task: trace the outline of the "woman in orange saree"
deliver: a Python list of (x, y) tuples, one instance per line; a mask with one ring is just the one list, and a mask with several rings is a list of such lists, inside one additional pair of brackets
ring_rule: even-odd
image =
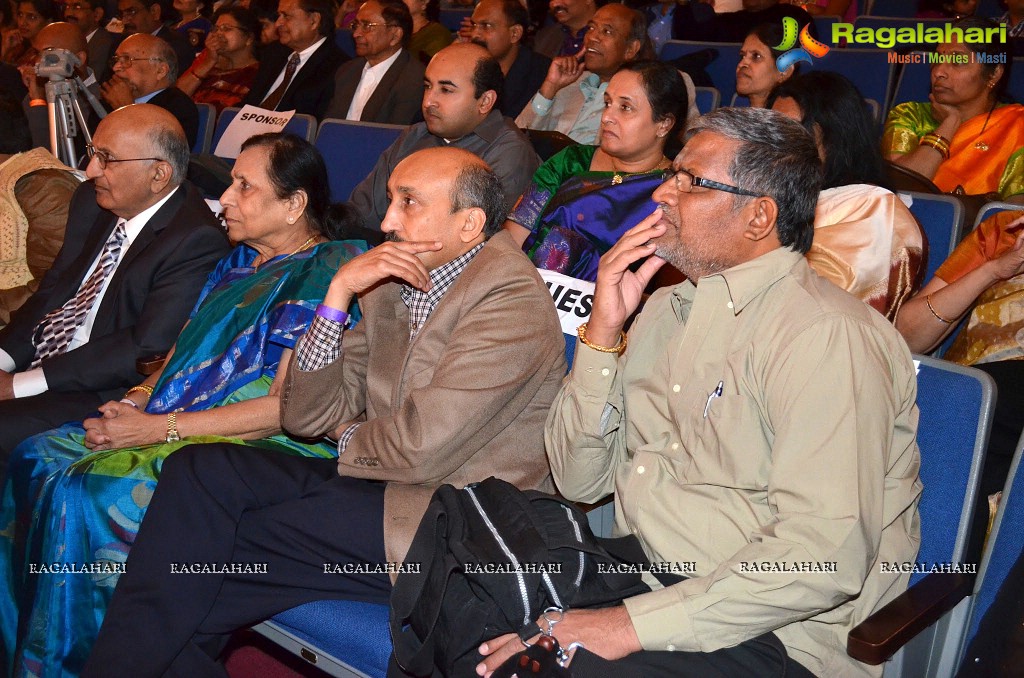
[[(891, 161), (928, 177), (943, 191), (970, 194), (998, 193), (1002, 200), (1024, 194), (1024, 106), (997, 102), (1008, 81), (1008, 46), (1002, 43), (951, 42), (938, 45), (937, 54), (938, 62), (932, 65), (929, 103), (911, 102), (898, 105), (890, 113), (886, 122), (882, 145), (883, 154)], [(965, 30), (992, 28), (995, 24), (985, 19), (971, 18), (955, 22), (954, 26)]]

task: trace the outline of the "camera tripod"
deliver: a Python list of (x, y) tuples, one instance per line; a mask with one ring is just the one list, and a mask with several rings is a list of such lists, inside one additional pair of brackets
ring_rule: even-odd
[(74, 72), (74, 68), (81, 63), (74, 54), (65, 50), (51, 49), (44, 50), (36, 69), (37, 75), (49, 78), (44, 87), (48, 112), (50, 148), (54, 156), (68, 166), (77, 167), (78, 163), (74, 142), (80, 130), (87, 144), (91, 143), (91, 137), (78, 100), (79, 91), (84, 94), (99, 118), (105, 117), (105, 111), (93, 95)]

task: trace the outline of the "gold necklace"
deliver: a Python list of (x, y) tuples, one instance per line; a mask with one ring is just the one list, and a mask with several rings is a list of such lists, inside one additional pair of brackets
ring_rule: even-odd
[(671, 166), (671, 162), (663, 156), (662, 158), (656, 166), (650, 169), (636, 172), (624, 172), (614, 168), (614, 162), (613, 165), (613, 172), (612, 185), (618, 185), (622, 183), (625, 176), (629, 176), (639, 174), (643, 174), (666, 169)]
[(994, 102), (991, 107), (981, 130), (978, 135), (978, 139), (974, 145), (974, 148), (980, 151), (985, 152), (989, 150), (989, 146), (979, 137), (984, 133), (995, 106)]
[[(295, 250), (282, 258), (284, 259), (288, 258), (296, 254), (309, 248), (319, 239), (319, 235), (314, 234)], [(254, 262), (253, 267), (258, 268), (264, 264), (266, 260), (256, 263)]]

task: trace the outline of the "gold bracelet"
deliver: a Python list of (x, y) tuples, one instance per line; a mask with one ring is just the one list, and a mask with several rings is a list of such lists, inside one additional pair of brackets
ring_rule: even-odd
[(181, 440), (176, 423), (176, 412), (170, 412), (167, 417), (167, 427), (166, 442), (170, 443), (179, 441)]
[(151, 397), (153, 395), (154, 389), (153, 387), (145, 384), (141, 384), (132, 387), (125, 392), (124, 396), (126, 397), (133, 393), (138, 392), (142, 392), (146, 393), (147, 397)]
[(931, 313), (936, 319), (945, 324), (949, 325), (953, 324), (954, 321), (946, 318), (940, 315), (934, 308), (930, 300), (930, 295), (926, 295), (925, 299), (927, 307)]
[(586, 346), (600, 352), (607, 353), (621, 354), (625, 351), (627, 344), (627, 336), (624, 331), (620, 331), (620, 339), (616, 346), (612, 347), (606, 347), (595, 344), (588, 340), (586, 334), (586, 330), (588, 323), (583, 323), (577, 328), (577, 333), (581, 342)]

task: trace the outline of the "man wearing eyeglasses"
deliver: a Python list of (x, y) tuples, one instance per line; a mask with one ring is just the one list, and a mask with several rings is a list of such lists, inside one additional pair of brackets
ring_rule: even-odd
[(10, 323), (0, 331), (0, 477), (6, 472), (8, 453), (25, 438), (70, 420), (79, 420), (139, 381), (135, 360), (169, 350), (215, 263), (230, 250), (222, 229), (196, 189), (184, 179), (190, 152), (180, 125), (168, 111), (146, 103), (118, 109), (101, 121), (89, 149), (88, 179), (72, 196), (65, 236), (65, 244), (34, 295), (12, 317)]
[[(614, 492), (617, 535), (635, 534), (652, 566), (673, 565), (687, 577), (650, 579), (652, 590), (605, 609), (568, 611), (552, 631), (562, 648), (582, 643), (571, 662), (572, 676), (878, 676), (882, 668), (862, 665), (845, 654), (849, 629), (904, 590), (910, 575), (891, 573), (885, 562), (914, 562), (920, 538), (917, 509), (920, 493), (915, 370), (906, 344), (880, 313), (814, 273), (803, 256), (812, 243), (814, 211), (821, 178), (814, 140), (798, 125), (764, 109), (722, 109), (698, 120), (674, 166), (676, 173), (653, 193), (658, 210), (627, 233), (601, 259), (590, 321), (580, 328), (575, 362), (547, 420), (545, 443), (556, 484), (565, 498), (592, 503)], [(653, 293), (626, 338), (624, 328), (654, 273), (666, 263), (682, 272), (688, 281)], [(485, 642), (481, 676), (523, 647), (514, 634)]]
[(108, 78), (111, 72), (109, 60), (122, 36), (110, 32), (104, 27), (105, 9), (105, 4), (99, 0), (72, 0), (65, 6), (65, 21), (77, 25), (85, 36), (88, 47), (88, 60), (95, 72), (98, 81), (103, 82)]
[(424, 65), (409, 53), (408, 46), (413, 24), (411, 15), (403, 0), (369, 0), (360, 6), (352, 30), (357, 58), (341, 66), (335, 78), (334, 95), (325, 117), (381, 123), (409, 125), (422, 119), (420, 108), (423, 91)]
[(195, 143), (199, 124), (197, 107), (192, 99), (174, 86), (179, 73), (174, 51), (166, 41), (148, 34), (138, 33), (125, 38), (118, 47), (111, 61), (114, 73), (101, 87), (101, 97), (112, 110), (133, 103), (151, 103), (167, 110), (175, 116), (185, 131), (191, 149)]
[(334, 93), (334, 78), (337, 68), (349, 59), (334, 43), (333, 3), (329, 0), (280, 0), (276, 24), (279, 42), (284, 49), (268, 51), (268, 55), (260, 61), (259, 69), (249, 92), (243, 103), (279, 111), (293, 110), (322, 120)]
[(173, 49), (177, 59), (178, 68), (182, 71), (186, 70), (191, 64), (195, 56), (195, 49), (183, 35), (165, 25), (165, 14), (164, 5), (156, 0), (118, 0), (117, 7), (124, 26), (124, 35), (128, 36), (138, 33), (151, 35), (165, 40)]

